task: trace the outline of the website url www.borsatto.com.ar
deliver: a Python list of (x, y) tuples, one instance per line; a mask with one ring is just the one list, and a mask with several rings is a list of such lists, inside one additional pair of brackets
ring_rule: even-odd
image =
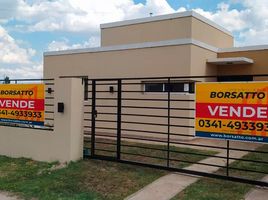
[(263, 138), (259, 137), (251, 136), (233, 135), (229, 134), (218, 134), (214, 133), (210, 135), (215, 138), (227, 139), (240, 140), (255, 141), (263, 141)]

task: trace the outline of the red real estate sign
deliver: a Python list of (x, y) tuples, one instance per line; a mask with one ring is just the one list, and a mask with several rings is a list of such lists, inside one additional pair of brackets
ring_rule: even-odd
[(44, 126), (44, 84), (2, 84), (0, 87), (0, 122), (11, 123), (15, 123), (33, 125)]
[(268, 143), (268, 82), (235, 83), (197, 83), (196, 88), (196, 136), (200, 137), (246, 141)]

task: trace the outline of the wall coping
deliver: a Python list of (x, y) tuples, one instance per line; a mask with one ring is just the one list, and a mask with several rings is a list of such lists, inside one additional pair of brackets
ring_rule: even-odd
[(228, 30), (209, 19), (201, 15), (194, 11), (187, 11), (183, 12), (179, 12), (170, 14), (154, 16), (150, 17), (141, 18), (129, 20), (121, 21), (102, 24), (100, 26), (101, 29), (118, 27), (123, 26), (138, 24), (151, 22), (167, 20), (179, 18), (189, 17), (193, 17), (215, 28), (233, 37), (233, 34)]
[(153, 42), (138, 43), (122, 45), (118, 45), (101, 47), (87, 48), (75, 49), (56, 51), (44, 52), (44, 56), (51, 56), (66, 55), (71, 54), (92, 53), (103, 52), (116, 51), (131, 50), (135, 49), (152, 48), (170, 46), (189, 45), (193, 45), (212, 51), (216, 53), (240, 52), (243, 51), (251, 51), (268, 50), (268, 45), (264, 45), (246, 46), (242, 47), (222, 48), (218, 48), (197, 40), (189, 38), (185, 38), (187, 39), (181, 39), (169, 40)]
[(103, 52), (114, 51), (118, 51), (136, 49), (151, 48), (169, 46), (190, 45), (195, 45), (208, 50), (216, 52), (218, 51), (218, 48), (212, 46), (197, 40), (191, 39), (178, 39), (174, 40), (168, 40), (156, 42), (134, 43), (136, 44), (119, 45), (103, 47), (90, 48), (76, 49), (58, 51), (44, 52), (44, 56), (53, 56), (71, 54), (90, 53)]
[(222, 53), (234, 52), (249, 51), (253, 51), (268, 50), (268, 45), (255, 45), (253, 46), (247, 46), (241, 47), (225, 48), (219, 49), (219, 51), (217, 52)]

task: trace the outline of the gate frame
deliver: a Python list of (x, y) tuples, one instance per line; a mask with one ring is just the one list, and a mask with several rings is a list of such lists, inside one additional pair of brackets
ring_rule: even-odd
[[(122, 81), (127, 80), (149, 80), (166, 79), (169, 87), (170, 87), (171, 79), (184, 79), (213, 78), (224, 77), (222, 76), (181, 76), (179, 77), (153, 77), (131, 78), (113, 78), (91, 79), (85, 78), (85, 94), (88, 94), (88, 89), (89, 81), (93, 82), (92, 83), (91, 114), (92, 119), (91, 122), (91, 155), (85, 155), (85, 159), (86, 158), (116, 162), (127, 164), (164, 170), (205, 177), (231, 181), (261, 186), (268, 187), (268, 182), (261, 181), (257, 180), (253, 180), (239, 177), (229, 176), (229, 163), (230, 159), (235, 160), (239, 160), (243, 161), (243, 159), (230, 158), (230, 150), (238, 151), (242, 151), (260, 153), (268, 153), (259, 151), (242, 149), (234, 148), (230, 148), (230, 144), (229, 140), (225, 140), (226, 142), (226, 147), (219, 147), (206, 145), (207, 148), (225, 149), (226, 151), (226, 167), (220, 166), (216, 166), (222, 168), (226, 168), (226, 175), (219, 175), (219, 174), (203, 172), (184, 169), (170, 167), (170, 120), (171, 98), (170, 89), (167, 93), (168, 111), (168, 120), (167, 127), (168, 125), (167, 137), (168, 135), (167, 144), (167, 166), (163, 166), (151, 164), (132, 161), (126, 160), (121, 159), (121, 131), (122, 93)], [(95, 120), (97, 112), (96, 107), (96, 86), (98, 81), (117, 81), (117, 118), (116, 153), (116, 157), (97, 155), (95, 154), (96, 120)], [(249, 76), (257, 77), (267, 77), (268, 79), (268, 74), (256, 74)], [(196, 144), (190, 144), (190, 146), (203, 146)], [(211, 164), (204, 164), (210, 166), (215, 167), (215, 165)], [(238, 75), (241, 76), (247, 76), (249, 75)], [(253, 172), (255, 171), (247, 170), (249, 171)], [(264, 173), (263, 171), (258, 173)]]

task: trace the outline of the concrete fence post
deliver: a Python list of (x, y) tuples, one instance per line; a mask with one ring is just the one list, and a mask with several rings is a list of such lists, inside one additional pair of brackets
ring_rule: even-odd
[[(55, 126), (54, 129), (54, 133), (60, 138), (58, 147), (60, 152), (62, 152), (62, 161), (66, 161), (66, 162), (78, 160), (83, 157), (83, 112), (84, 88), (81, 79), (75, 78), (59, 78), (55, 80), (55, 94), (54, 121)], [(64, 109), (63, 113), (58, 112), (58, 103), (64, 103)]]

